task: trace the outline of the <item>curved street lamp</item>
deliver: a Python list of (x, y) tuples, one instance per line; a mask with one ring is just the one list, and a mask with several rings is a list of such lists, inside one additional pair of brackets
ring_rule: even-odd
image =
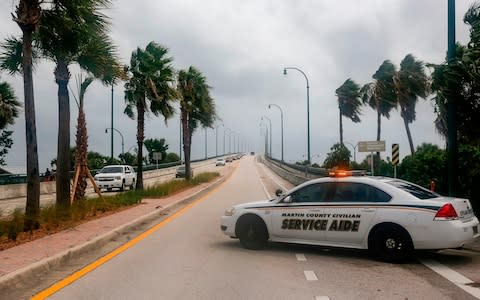
[(224, 123), (220, 124), (215, 127), (215, 131), (216, 145), (216, 158), (218, 155), (218, 129), (221, 125), (223, 127), (224, 125), (222, 124)]
[(230, 138), (231, 132), (232, 132), (230, 128), (225, 128), (224, 133), (224, 156), (226, 152), (225, 143), (225, 139), (226, 141), (225, 136), (227, 129), (229, 133), (229, 138), (228, 153), (230, 153)]
[(352, 143), (344, 141), (344, 143), (350, 145), (352, 147), (354, 151), (353, 150), (354, 156), (354, 161), (356, 164), (356, 149), (358, 145), (358, 143), (354, 145)]
[(281, 115), (281, 160), (283, 163), (284, 159), (284, 143), (283, 126), (283, 111), (279, 105), (275, 104), (269, 104), (268, 107), (270, 110), (271, 106), (277, 107), (280, 111)]
[(310, 123), (309, 104), (309, 82), (308, 78), (304, 72), (298, 68), (294, 67), (285, 67), (284, 70), (284, 75), (287, 75), (287, 70), (289, 69), (296, 70), (301, 73), (305, 77), (307, 85), (307, 147), (308, 159), (308, 163), (311, 163), (310, 146)]
[[(124, 155), (124, 139), (123, 135), (120, 131), (115, 128), (105, 128), (105, 133), (107, 134), (109, 129), (113, 129), (112, 133), (114, 131), (116, 131), (121, 137), (122, 141), (121, 145), (122, 143), (122, 155)], [(112, 153), (112, 160), (113, 158), (113, 151)], [(113, 150), (113, 147), (112, 148)]]
[(262, 116), (261, 118), (262, 122), (264, 119), (267, 119), (269, 122), (270, 127), (269, 132), (269, 142), (270, 140), (269, 145), (270, 143), (269, 147), (269, 151), (270, 152), (269, 154), (271, 158), (272, 156), (272, 124), (271, 119), (265, 116)]

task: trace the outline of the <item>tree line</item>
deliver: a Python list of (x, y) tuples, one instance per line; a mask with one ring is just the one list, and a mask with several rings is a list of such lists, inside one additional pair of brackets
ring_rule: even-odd
[[(129, 65), (125, 66), (120, 63), (117, 53), (117, 49), (109, 35), (110, 27), (110, 20), (104, 12), (111, 6), (111, 0), (60, 0), (56, 1), (28, 0), (20, 0), (12, 15), (22, 32), (21, 36), (9, 36), (1, 45), (0, 68), (12, 74), (22, 75), (24, 82), (24, 108), (26, 128), (27, 164), (27, 193), (24, 230), (32, 230), (38, 228), (40, 190), (35, 113), (35, 103), (33, 87), (33, 66), (41, 60), (48, 60), (55, 63), (54, 76), (58, 89), (58, 132), (56, 169), (56, 207), (62, 210), (68, 209), (70, 205), (70, 178), (69, 174), (72, 158), (70, 136), (70, 95), (68, 87), (71, 78), (70, 67), (75, 64), (87, 75), (78, 79), (78, 96), (75, 100), (79, 110), (75, 146), (75, 168), (88, 165), (88, 136), (84, 108), (84, 98), (88, 87), (95, 79), (107, 86), (125, 81), (125, 114), (137, 121), (137, 135), (138, 157), (143, 157), (145, 122), (145, 115), (162, 116), (166, 122), (175, 114), (174, 103), (179, 103), (183, 134), (183, 143), (187, 175), (189, 180), (191, 137), (198, 127), (212, 127), (217, 117), (214, 103), (206, 77), (199, 70), (192, 66), (185, 70), (175, 70), (167, 48), (153, 41), (144, 48), (139, 47), (132, 53)], [(12, 91), (4, 98), (2, 89), (0, 104), (7, 103), (9, 109), (0, 109), (0, 131), (8, 124), (12, 124), (20, 106)], [(143, 189), (143, 159), (137, 159), (137, 174), (136, 189)], [(83, 197), (87, 178), (81, 176), (76, 195)], [(0, 142), (9, 143), (9, 132), (3, 131)]]

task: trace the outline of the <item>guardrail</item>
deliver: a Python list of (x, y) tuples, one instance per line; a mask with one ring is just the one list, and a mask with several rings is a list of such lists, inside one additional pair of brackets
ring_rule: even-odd
[[(27, 182), (27, 178), (26, 174), (0, 174), (0, 185), (20, 184), (24, 184)], [(183, 161), (177, 161), (173, 162), (160, 164), (151, 164), (143, 166), (143, 171), (150, 171), (167, 168), (179, 165), (183, 163)], [(191, 160), (192, 163), (199, 162), (225, 156), (226, 155), (215, 156), (209, 157), (205, 159), (201, 159)], [(40, 173), (40, 182), (48, 181), (45, 178), (44, 173)], [(90, 171), (94, 177), (100, 169), (95, 169)], [(72, 179), (74, 175), (74, 171), (70, 171), (70, 176)], [(136, 172), (138, 167), (134, 166)], [(234, 155), (233, 153), (228, 155)]]
[(309, 180), (316, 178), (324, 177), (328, 176), (328, 171), (323, 168), (317, 168), (309, 166), (304, 166), (295, 164), (291, 164), (287, 163), (281, 161), (270, 157), (264, 156), (262, 158), (264, 163), (273, 171), (278, 175), (288, 181), (295, 185), (298, 185)]

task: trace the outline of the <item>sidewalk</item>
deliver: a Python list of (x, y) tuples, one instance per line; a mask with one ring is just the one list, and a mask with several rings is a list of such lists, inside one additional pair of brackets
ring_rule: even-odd
[(84, 223), (72, 228), (23, 244), (4, 250), (0, 252), (0, 296), (5, 288), (21, 284), (34, 277), (38, 277), (39, 273), (45, 273), (49, 270), (65, 263), (71, 259), (103, 246), (134, 227), (153, 221), (165, 214), (165, 210), (180, 202), (185, 202), (199, 197), (221, 184), (233, 173), (234, 167), (222, 168), (221, 177), (213, 182), (199, 185), (166, 198), (156, 199), (143, 199), (141, 204), (107, 216)]

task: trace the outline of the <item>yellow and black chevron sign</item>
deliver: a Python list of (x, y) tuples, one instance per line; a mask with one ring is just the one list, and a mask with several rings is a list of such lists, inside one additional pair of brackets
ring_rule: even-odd
[(399, 144), (392, 144), (392, 164), (396, 166), (399, 162)]

